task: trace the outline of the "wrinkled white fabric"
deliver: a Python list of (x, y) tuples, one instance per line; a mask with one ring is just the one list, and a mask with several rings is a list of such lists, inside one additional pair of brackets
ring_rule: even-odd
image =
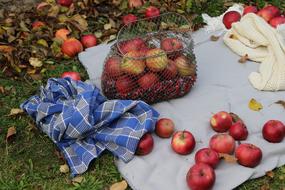
[(285, 51), (283, 42), (277, 32), (277, 30), (272, 27), (263, 19), (255, 14), (251, 13), (242, 17), (241, 21), (233, 24), (231, 29), (225, 34), (224, 39), (225, 44), (229, 47), (236, 53), (241, 56), (249, 55), (248, 56), (249, 59), (261, 63), (257, 72), (252, 72), (249, 76), (249, 80), (254, 87), (259, 90), (272, 91), (285, 90)]
[[(232, 164), (221, 161), (215, 170), (216, 176), (216, 180), (213, 190), (228, 190), (233, 189), (247, 180), (265, 175), (265, 172), (285, 164), (285, 140), (278, 144), (269, 143), (263, 139), (261, 131), (264, 123), (270, 119), (278, 119), (285, 123), (284, 114), (284, 109), (280, 105), (272, 104), (278, 100), (284, 100), (285, 95), (285, 91), (273, 92), (269, 92), (259, 91), (253, 88), (247, 80), (247, 76), (253, 71), (257, 70), (259, 65), (251, 62), (247, 64), (242, 64), (238, 63), (239, 56), (230, 51), (225, 45), (222, 40), (215, 42), (210, 41), (200, 44), (212, 35), (201, 30), (193, 34), (193, 40), (201, 45), (195, 47), (195, 51), (198, 67), (198, 75), (197, 82), (191, 92), (184, 97), (168, 101), (162, 102), (152, 106), (161, 113), (161, 117), (167, 117), (173, 119), (176, 126), (176, 130), (189, 130), (194, 134), (197, 143), (193, 153), (185, 156), (178, 155), (172, 151), (170, 144), (172, 139), (162, 139), (154, 135), (154, 148), (151, 154), (145, 156), (135, 157), (132, 161), (127, 164), (119, 160), (116, 160), (117, 167), (124, 178), (126, 179), (133, 190), (188, 190), (185, 178), (188, 170), (194, 163), (194, 158), (195, 152), (204, 147), (208, 147), (208, 143), (211, 136), (215, 134), (209, 124), (209, 120), (212, 114), (221, 110), (230, 111), (238, 114), (243, 119), (247, 126), (249, 131), (249, 137), (245, 142), (253, 143), (261, 148), (263, 152), (263, 158), (261, 164), (255, 168), (247, 168), (236, 164)], [(92, 82), (99, 87), (101, 83), (100, 78), (103, 68), (104, 60), (110, 49), (110, 45), (100, 45), (86, 50), (79, 55), (79, 59), (86, 69)], [(259, 112), (251, 111), (248, 107), (248, 101), (253, 98), (262, 103), (264, 108)]]

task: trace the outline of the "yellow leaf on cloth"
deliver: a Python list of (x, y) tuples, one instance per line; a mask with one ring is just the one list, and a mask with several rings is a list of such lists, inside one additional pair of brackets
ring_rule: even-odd
[(116, 183), (115, 182), (112, 186), (111, 184), (110, 190), (123, 190), (127, 189), (128, 185), (126, 181), (124, 179), (123, 181)]
[(224, 43), (233, 51), (237, 54), (241, 56), (248, 55), (248, 59), (253, 61), (260, 62), (260, 66), (258, 71), (252, 72), (249, 76), (249, 80), (253, 87), (259, 90), (272, 91), (285, 90), (285, 44), (279, 35), (276, 29), (272, 27), (262, 18), (253, 13), (249, 13), (244, 16), (239, 22), (233, 23), (232, 28), (225, 34), (224, 39)]
[(223, 153), (219, 153), (219, 157), (224, 159), (226, 161), (224, 162), (233, 163), (237, 163), (237, 158), (235, 156)]
[(262, 108), (263, 110), (263, 108), (262, 104), (257, 101), (253, 98), (249, 101), (248, 106), (249, 108), (254, 111), (260, 111)]

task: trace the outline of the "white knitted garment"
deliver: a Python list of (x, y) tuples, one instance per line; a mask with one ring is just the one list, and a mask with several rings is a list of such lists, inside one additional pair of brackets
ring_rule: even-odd
[(263, 19), (255, 14), (251, 13), (242, 17), (241, 21), (233, 24), (231, 29), (225, 34), (224, 39), (224, 43), (229, 47), (236, 53), (241, 56), (248, 55), (248, 58), (253, 61), (260, 62), (259, 72), (252, 72), (249, 76), (249, 80), (254, 87), (259, 90), (272, 91), (285, 90), (285, 45), (283, 41), (277, 31), (277, 30), (272, 27)]

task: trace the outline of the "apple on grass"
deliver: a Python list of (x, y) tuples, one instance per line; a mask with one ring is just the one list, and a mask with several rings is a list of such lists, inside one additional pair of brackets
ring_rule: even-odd
[(191, 153), (195, 147), (196, 144), (194, 136), (189, 131), (183, 130), (185, 131), (181, 131), (175, 132), (172, 138), (171, 145), (173, 150), (177, 153), (182, 155), (186, 155)]
[(159, 119), (156, 124), (155, 128), (155, 132), (159, 137), (163, 138), (167, 138), (171, 137), (172, 133), (173, 134), (175, 126), (172, 120), (167, 118), (161, 118), (163, 119)]
[(187, 76), (194, 75), (195, 71), (196, 73), (196, 67), (195, 69), (194, 64), (190, 64), (190, 60), (186, 57), (183, 55), (181, 55), (177, 57), (174, 61), (175, 65), (177, 68), (178, 72), (180, 76)]
[(245, 166), (245, 167), (249, 167), (253, 168), (257, 166), (261, 161), (262, 157), (262, 153), (261, 149), (256, 146), (252, 144), (246, 143), (242, 144), (240, 144), (237, 148), (235, 152), (235, 155), (239, 164)]
[(229, 130), (229, 134), (236, 140), (240, 141), (242, 140), (246, 140), (246, 139), (248, 135), (248, 131), (245, 125), (242, 121), (239, 121), (235, 123), (231, 126)]
[(123, 15), (122, 20), (123, 24), (126, 25), (137, 21), (137, 17), (133, 14), (128, 14), (124, 16)]
[(166, 54), (163, 50), (158, 48), (154, 48), (147, 51), (145, 57), (146, 55), (146, 66), (152, 71), (156, 72), (164, 70), (167, 67), (168, 63), (168, 59)]
[(81, 42), (84, 47), (87, 48), (91, 47), (96, 46), (97, 42), (97, 39), (95, 35), (91, 34), (86, 34), (88, 35), (83, 35), (81, 38)]
[(163, 49), (165, 51), (170, 52), (180, 50), (183, 48), (183, 44), (182, 43), (179, 39), (175, 38), (164, 38), (161, 42), (161, 49)]
[(196, 152), (195, 157), (195, 162), (198, 163), (204, 163), (209, 165), (213, 168), (217, 168), (215, 167), (218, 165), (220, 158), (219, 159), (219, 154), (215, 151), (213, 149), (207, 148), (203, 148)]
[(232, 136), (231, 136), (227, 134), (215, 134), (215, 135), (211, 137), (209, 144), (210, 148), (219, 153), (232, 154), (234, 152), (235, 146), (235, 141)]
[(45, 26), (47, 25), (43, 22), (41, 21), (36, 21), (32, 23), (32, 29), (35, 30), (40, 29)]
[(243, 15), (245, 15), (249, 13), (255, 13), (255, 15), (258, 11), (257, 7), (255, 6), (245, 6), (243, 11)]
[(120, 66), (120, 69), (127, 74), (134, 75), (138, 75), (144, 72), (145, 66), (145, 61), (141, 53), (141, 52), (134, 50), (129, 52), (124, 55), (123, 60)]
[(118, 56), (113, 56), (109, 58), (108, 59), (106, 62), (105, 67), (105, 71), (107, 76), (113, 78), (119, 77), (121, 74), (122, 73), (120, 67), (121, 61), (122, 59)]
[(71, 71), (66, 72), (62, 73), (61, 78), (70, 78), (77, 81), (80, 80), (81, 80), (80, 74), (77, 72)]
[(65, 40), (62, 45), (61, 50), (63, 54), (68, 56), (69, 57), (73, 57), (82, 51), (83, 51), (83, 47), (81, 43), (77, 39), (73, 38), (72, 38)]
[(191, 167), (187, 173), (186, 177), (186, 181), (188, 186), (191, 190), (209, 190), (213, 187), (216, 178), (215, 173), (212, 167), (207, 164), (203, 163), (197, 163)]
[(57, 3), (61, 5), (62, 6), (64, 6), (69, 7), (73, 2), (73, 0), (57, 0)]
[(232, 117), (229, 113), (224, 111), (220, 111), (212, 116), (210, 120), (210, 124), (214, 131), (219, 132), (225, 132), (229, 130), (229, 129), (232, 125)]
[(136, 154), (139, 155), (145, 155), (149, 154), (152, 150), (154, 145), (154, 141), (152, 135), (149, 133), (147, 133), (143, 135), (139, 142), (137, 146)]
[(277, 143), (281, 142), (284, 138), (285, 134), (285, 128), (284, 124), (280, 121), (276, 120), (268, 120), (264, 125), (262, 130), (263, 138), (269, 142), (273, 143)]
[(269, 22), (272, 27), (277, 28), (278, 25), (285, 24), (285, 18), (281, 16), (277, 17), (275, 17), (270, 20), (270, 22)]
[(145, 15), (146, 18), (156, 17), (160, 15), (160, 10), (157, 8), (153, 6), (148, 6), (150, 7), (146, 8)]
[(156, 74), (152, 73), (148, 73), (142, 76), (142, 77), (138, 79), (138, 83), (142, 89), (146, 90), (150, 88), (158, 82), (159, 80)]
[(233, 23), (240, 21), (241, 17), (240, 13), (236, 11), (230, 11), (226, 13), (223, 17), (223, 23), (227, 29), (230, 29), (231, 28)]

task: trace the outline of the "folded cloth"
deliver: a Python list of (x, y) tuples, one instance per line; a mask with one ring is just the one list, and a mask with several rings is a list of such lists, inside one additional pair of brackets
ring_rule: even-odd
[(52, 139), (52, 140), (62, 151), (70, 167), (73, 176), (85, 172), (88, 168), (89, 163), (96, 158), (106, 149), (110, 151), (121, 159), (126, 162), (130, 161), (133, 157), (138, 143), (141, 137), (147, 132), (151, 132), (159, 115), (157, 111), (147, 104), (141, 101), (123, 100), (113, 100), (107, 101), (105, 97), (101, 95), (99, 89), (90, 84), (79, 81), (74, 81), (68, 78), (62, 79), (57, 79), (53, 78), (48, 80), (46, 87), (41, 87), (39, 96), (33, 96), (21, 104), (21, 108), (27, 112), (36, 122), (37, 126)]
[(233, 24), (231, 29), (225, 34), (224, 39), (225, 44), (229, 47), (236, 53), (241, 56), (247, 55), (249, 59), (253, 61), (260, 62), (259, 72), (252, 72), (249, 76), (249, 80), (254, 87), (259, 90), (272, 91), (285, 90), (285, 45), (280, 35), (277, 30), (272, 27), (263, 19), (255, 14), (251, 13), (244, 16), (241, 21)]

